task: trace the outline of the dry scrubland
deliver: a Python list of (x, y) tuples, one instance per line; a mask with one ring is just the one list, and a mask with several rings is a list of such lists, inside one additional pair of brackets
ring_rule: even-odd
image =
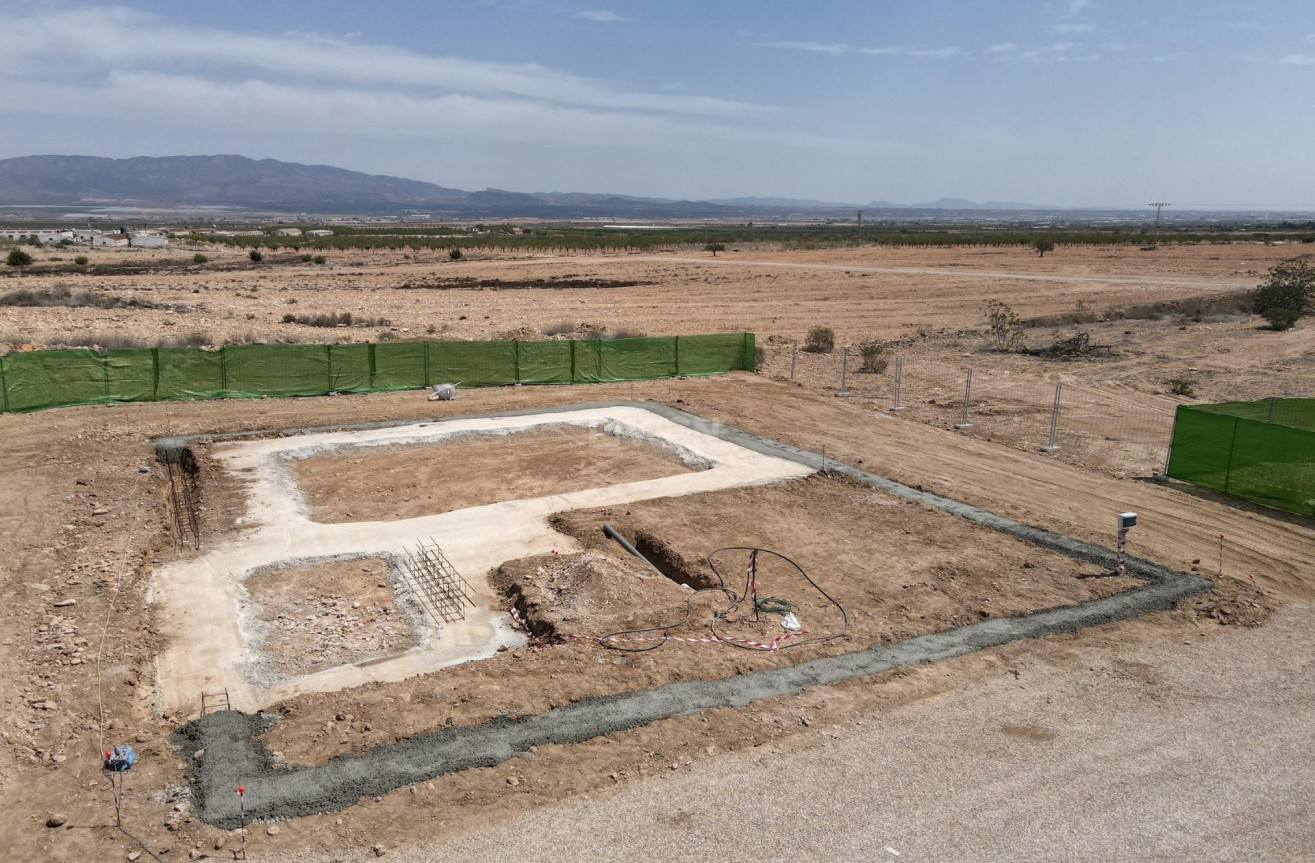
[[(466, 771), (333, 813), (252, 831), (253, 854), (356, 860), (372, 848), (459, 835), (570, 798), (621, 799), (685, 774), (715, 775), (724, 764), (856, 740), (861, 724), (938, 704), (970, 716), (973, 706), (946, 699), (975, 688), (1039, 687), (1029, 710), (1044, 714), (1043, 688), (1132, 680), (1148, 698), (1171, 692), (1124, 652), (1156, 655), (1264, 621), (1277, 605), (1315, 600), (1315, 526), (1306, 521), (1142, 481), (1153, 456), (1104, 437), (1155, 441), (1179, 397), (1166, 393), (1169, 378), (1192, 378), (1199, 399), (1311, 394), (1315, 349), (1311, 326), (1274, 334), (1246, 316), (1191, 315), (1026, 329), (1033, 347), (1085, 329), (1114, 355), (1062, 363), (990, 350), (982, 305), (994, 296), (1025, 317), (1110, 309), (1244, 289), (1299, 247), (1241, 246), (1063, 249), (1042, 259), (1018, 249), (866, 249), (802, 252), (747, 249), (717, 257), (693, 255), (447, 260), (438, 254), (336, 254), (328, 265), (267, 263), (252, 268), (240, 252), (209, 251), (214, 266), (193, 267), (190, 250), (131, 255), (178, 261), (177, 271), (139, 275), (30, 275), (0, 280), (0, 289), (93, 291), (173, 308), (0, 308), (0, 338), (45, 347), (100, 333), (152, 340), (202, 332), (206, 341), (380, 337), (381, 326), (322, 329), (280, 322), (285, 313), (387, 317), (392, 338), (530, 338), (559, 324), (663, 334), (747, 329), (758, 333), (765, 359), (761, 373), (679, 381), (468, 391), (455, 403), (429, 403), (417, 392), (302, 399), (120, 405), (0, 417), (0, 526), (8, 549), (2, 560), (0, 715), (6, 757), (0, 765), (0, 846), (26, 850), (32, 859), (121, 859), (136, 846), (113, 830), (109, 796), (96, 768), (100, 717), (94, 661), (111, 601), (104, 667), (106, 742), (134, 741), (143, 759), (130, 778), (124, 821), (164, 859), (181, 860), (234, 842), (188, 813), (182, 770), (166, 736), (185, 716), (159, 716), (153, 706), (151, 661), (163, 644), (146, 592), (152, 569), (177, 557), (150, 439), (158, 435), (416, 418), (627, 397), (651, 398), (1047, 528), (1108, 545), (1113, 512), (1141, 511), (1134, 549), (1162, 563), (1214, 577), (1219, 533), (1229, 538), (1220, 587), (1175, 611), (706, 715), (678, 718), (570, 747), (546, 747), (493, 768)], [(537, 606), (543, 626), (649, 622), (659, 609), (627, 610), (612, 570), (628, 562), (595, 538), (598, 521), (655, 534), (690, 561), (719, 544), (756, 540), (804, 558), (810, 573), (859, 613), (852, 637), (863, 644), (1119, 589), (1116, 581), (1075, 579), (1080, 571), (922, 510), (829, 480), (818, 479), (566, 515), (558, 527), (607, 560), (584, 568), (597, 592)], [(451, 723), (479, 721), (504, 709), (539, 709), (586, 693), (759, 667), (754, 654), (685, 653), (672, 645), (646, 659), (619, 658), (578, 643), (544, 650), (522, 648), (412, 681), (295, 698), (279, 706), (268, 745), (292, 763), (313, 763)], [(296, 578), (251, 585), (283, 654), (361, 657), (388, 650), (356, 623), (394, 617), (375, 563), (365, 561), (298, 590)], [(440, 461), (410, 469), (403, 451), (305, 465), (307, 490), (327, 521), (350, 510), (391, 519), (434, 509), (427, 496), (453, 480)], [(801, 354), (789, 383), (790, 343), (818, 324), (834, 328), (839, 347), (877, 338), (907, 362), (908, 418), (889, 414), (890, 372), (851, 375), (852, 398), (838, 399), (840, 355)], [(219, 470), (201, 447), (202, 532), (209, 543), (241, 535), (244, 482)], [(1039, 454), (1033, 437), (1057, 379), (1081, 395), (1092, 432), (1070, 439), (1058, 457)], [(952, 431), (957, 369), (967, 363), (986, 381), (990, 413), (968, 433)], [(536, 596), (563, 598), (550, 561), (519, 561), (495, 578)], [(456, 459), (479, 475), (459, 491), (477, 503), (501, 499), (496, 461), (473, 450)], [(987, 726), (997, 744), (1027, 737), (1032, 761), (1048, 758), (1043, 742), (1067, 727)], [(544, 454), (566, 482), (595, 479), (564, 438)], [(603, 451), (643, 476), (650, 470), (647, 454)], [(672, 584), (656, 581), (642, 595), (658, 603), (674, 597)], [(290, 624), (313, 612), (333, 626)], [(408, 636), (391, 629), (382, 635), (394, 648)], [(532, 469), (515, 481), (538, 489)], [(93, 263), (130, 253), (97, 252)]]

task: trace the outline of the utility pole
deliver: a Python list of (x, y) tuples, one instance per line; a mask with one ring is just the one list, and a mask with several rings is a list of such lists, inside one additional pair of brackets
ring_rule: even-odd
[(1158, 242), (1161, 224), (1161, 215), (1164, 208), (1172, 205), (1166, 202), (1157, 202), (1155, 203), (1150, 203), (1149, 206), (1156, 208), (1156, 214), (1155, 229), (1153, 245), (1158, 247)]

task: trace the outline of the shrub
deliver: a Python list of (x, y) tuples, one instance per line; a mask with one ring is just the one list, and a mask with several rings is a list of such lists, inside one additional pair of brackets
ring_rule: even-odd
[(88, 256), (83, 255), (79, 255), (74, 258), (75, 265), (80, 266), (86, 266), (89, 262)]
[(203, 264), (208, 262), (209, 258), (205, 255), (199, 252), (194, 255), (192, 259), (194, 263), (199, 264)]
[[(1280, 262), (1269, 270), (1266, 281), (1256, 288), (1251, 295), (1252, 310), (1266, 318), (1274, 329), (1288, 329), (1304, 314), (1308, 313), (1315, 302), (1315, 270), (1304, 260), (1295, 258)], [(1291, 312), (1271, 317), (1271, 312)], [(1280, 324), (1286, 323), (1286, 327), (1274, 325), (1276, 321)]]
[(456, 261), (462, 260), (464, 256), (460, 248), (452, 248), (449, 252), (449, 260)]
[(862, 361), (859, 371), (870, 373), (883, 373), (888, 366), (888, 361), (883, 355), (885, 348), (884, 344), (877, 341), (869, 340), (860, 344), (860, 349)]
[(254, 263), (260, 263), (263, 259), (263, 254), (257, 250), (253, 249), (248, 254), (249, 259)]
[(1194, 388), (1197, 381), (1193, 379), (1183, 378), (1172, 378), (1167, 381), (1169, 385), (1169, 391), (1172, 395), (1193, 398), (1196, 394)]
[(811, 328), (803, 346), (804, 351), (812, 353), (829, 353), (834, 350), (835, 342), (834, 332), (831, 328), (818, 326)]
[(323, 255), (315, 255), (313, 258), (313, 263), (321, 265), (326, 263), (327, 258)]
[(1291, 309), (1273, 308), (1264, 312), (1263, 316), (1273, 330), (1280, 331), (1292, 329), (1301, 316), (1299, 312)]
[(288, 313), (283, 316), (282, 322), (308, 326), (329, 328), (343, 326), (369, 327), (388, 326), (391, 322), (385, 318), (363, 318), (354, 316), (350, 311), (339, 313), (327, 313), (300, 315)]
[(18, 248), (14, 248), (7, 255), (6, 262), (7, 266), (20, 268), (30, 266), (33, 260), (30, 254)]
[(997, 349), (1001, 351), (1012, 351), (1018, 347), (1022, 336), (1022, 322), (1012, 308), (998, 299), (991, 299), (986, 306), (986, 311), (991, 332)]
[(568, 334), (573, 332), (575, 328), (574, 323), (564, 321), (552, 325), (546, 326), (541, 328), (541, 333), (547, 336), (551, 336)]

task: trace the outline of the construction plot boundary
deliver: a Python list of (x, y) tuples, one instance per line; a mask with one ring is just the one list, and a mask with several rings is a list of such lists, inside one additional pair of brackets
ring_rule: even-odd
[[(491, 767), (539, 745), (580, 742), (669, 718), (725, 706), (740, 707), (756, 700), (799, 693), (809, 688), (878, 673), (897, 667), (924, 664), (1022, 640), (1066, 632), (1172, 608), (1182, 600), (1210, 589), (1211, 581), (1140, 558), (1128, 558), (1128, 572), (1144, 582), (1142, 586), (1101, 599), (1000, 618), (788, 667), (748, 672), (711, 681), (683, 681), (649, 689), (591, 698), (519, 719), (500, 718), (475, 725), (440, 729), (358, 754), (343, 755), (320, 766), (275, 771), (259, 737), (265, 720), (235, 711), (216, 712), (187, 724), (173, 736), (190, 768), (198, 816), (225, 829), (237, 826), (240, 816), (232, 787), (244, 785), (247, 818), (295, 817), (345, 808), (366, 797), (471, 767)], [(1039, 528), (826, 459), (817, 454), (766, 439), (659, 404), (628, 400), (477, 415), (508, 416), (622, 406), (648, 409), (672, 421), (757, 451), (851, 478), (904, 499), (913, 500), (1080, 561), (1113, 568), (1117, 555), (1109, 549)], [(207, 752), (204, 760), (189, 757), (200, 748)], [(170, 445), (185, 444), (185, 439), (170, 439)]]
[(217, 348), (76, 349), (12, 353), (0, 358), (0, 412), (26, 412), (58, 407), (126, 402), (303, 396), (417, 389), (447, 382), (464, 386), (593, 383), (708, 375), (755, 369), (756, 343), (753, 333), (716, 334), (600, 340), (503, 341), (435, 341), (294, 345), (233, 345)]

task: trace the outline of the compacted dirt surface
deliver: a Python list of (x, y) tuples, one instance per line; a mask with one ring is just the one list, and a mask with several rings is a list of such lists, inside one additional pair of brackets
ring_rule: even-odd
[[(658, 333), (754, 328), (765, 350), (764, 373), (632, 384), (464, 391), (454, 403), (426, 402), (425, 392), (87, 407), (0, 417), (1, 622), (0, 745), (1, 845), (36, 860), (124, 859), (142, 847), (115, 828), (110, 792), (97, 767), (103, 747), (131, 742), (141, 759), (128, 777), (123, 824), (163, 860), (229, 856), (237, 838), (196, 821), (188, 806), (185, 771), (167, 735), (190, 716), (157, 713), (151, 663), (162, 647), (149, 602), (150, 571), (178, 557), (155, 436), (402, 420), (622, 398), (653, 399), (1030, 523), (1109, 546), (1116, 512), (1139, 511), (1131, 552), (1215, 579), (1219, 587), (1171, 611), (753, 704), (669, 720), (401, 789), (334, 814), (251, 828), (252, 858), (363, 859), (377, 843), (387, 855), (457, 853), (401, 848), (491, 830), (508, 849), (535, 848), (533, 818), (627, 825), (636, 805), (654, 814), (626, 835), (681, 860), (680, 836), (724, 837), (715, 817), (768, 831), (772, 808), (748, 800), (714, 812), (666, 795), (686, 787), (738, 802), (725, 783), (791, 788), (848, 824), (896, 825), (861, 837), (872, 855), (920, 851), (919, 859), (1049, 859), (1027, 830), (1012, 853), (984, 813), (962, 831), (962, 813), (1027, 811), (1035, 822), (1117, 859), (1309, 859), (1309, 791), (1284, 768), (1312, 735), (1308, 711), (1293, 710), (1310, 670), (1283, 640), (1300, 632), (1315, 594), (1315, 522), (1149, 479), (1155, 458), (1116, 450), (1150, 437), (1141, 415), (1100, 407), (1106, 397), (1171, 418), (1168, 377), (1193, 377), (1198, 400), (1308, 393), (1315, 359), (1310, 329), (1262, 332), (1253, 318), (1110, 321), (1081, 325), (1116, 354), (1063, 363), (990, 351), (981, 305), (999, 295), (1025, 316), (1071, 312), (1080, 296), (1093, 309), (1243, 288), (1296, 247), (1230, 246), (1067, 250), (1039, 260), (1018, 250), (741, 251), (743, 260), (825, 264), (829, 269), (607, 259), (469, 261), (470, 267), (381, 255), (335, 265), (109, 276), (77, 286), (208, 306), (208, 314), (148, 309), (6, 309), (4, 326), (41, 345), (75, 326), (155, 337), (197, 324), (219, 335), (250, 329), (318, 337), (329, 331), (278, 323), (285, 311), (326, 311), (355, 297), (354, 312), (386, 315), (421, 338), (429, 325), (455, 337), (484, 337), (566, 321)], [(603, 519), (698, 575), (703, 554), (720, 545), (761, 543), (791, 556), (855, 615), (851, 640), (877, 641), (1120, 588), (1012, 540), (830, 478), (562, 516), (559, 522), (587, 551), (508, 563), (499, 575), (508, 606), (523, 598), (532, 624), (582, 634), (664, 620), (689, 591), (638, 565), (597, 532)], [(310, 763), (433, 728), (563, 704), (582, 694), (795, 661), (790, 650), (764, 655), (718, 646), (668, 644), (650, 654), (624, 654), (576, 641), (523, 649), (402, 683), (298, 698), (273, 708), (266, 743), (291, 763)], [(891, 372), (850, 376), (851, 398), (836, 398), (842, 353), (797, 355), (796, 383), (789, 382), (790, 343), (816, 324), (834, 326), (841, 347), (875, 336), (930, 368), (974, 363), (980, 381), (1009, 374), (1036, 381), (1010, 410), (953, 430), (954, 377), (926, 375), (903, 417), (888, 410)], [(243, 534), (244, 479), (223, 475), (199, 445), (202, 545)], [(1050, 455), (1038, 453), (1054, 376), (1091, 397), (1090, 417), (1108, 423)], [(527, 278), (653, 281), (625, 287), (397, 287), (423, 277)], [(1158, 817), (1160, 843), (1137, 858), (1139, 821), (1090, 819), (1111, 786)], [(389, 482), (418, 498), (429, 460), (398, 450)], [(1258, 818), (1260, 785), (1276, 821), (1220, 834), (1216, 801)], [(378, 607), (371, 583), (307, 591), (310, 600)], [(1030, 795), (1076, 784), (1096, 790), (1070, 807), (1029, 810)], [(807, 628), (830, 622), (801, 586), (777, 575)], [(992, 271), (979, 276), (835, 270), (835, 266)], [(1183, 824), (1200, 853), (1174, 855), (1163, 824)], [(808, 836), (784, 833), (769, 853), (807, 859)], [(1010, 784), (1009, 776), (1047, 776), (986, 800), (967, 791)], [(572, 860), (568, 842), (547, 830), (543, 854)], [(1073, 333), (1064, 325), (1027, 331), (1031, 345)], [(841, 850), (859, 839), (814, 812)], [(927, 801), (913, 790), (938, 788), (912, 765), (954, 785)], [(1008, 278), (1010, 273), (1060, 275), (1056, 282)], [(47, 277), (24, 276), (4, 286), (36, 286)], [(1280, 730), (1289, 756), (1273, 757)], [(843, 649), (833, 641), (796, 652)], [(375, 338), (351, 327), (335, 336)], [(1228, 753), (1256, 753), (1244, 767)]]
[(247, 578), (243, 584), (265, 631), (258, 648), (273, 672), (286, 676), (306, 674), (335, 666), (402, 652), (417, 642), (409, 620), (399, 612), (388, 577), (389, 563), (378, 558), (335, 562), (293, 569), (270, 569)]
[(617, 436), (602, 431), (564, 424), (507, 435), (464, 436), (448, 442), (415, 446), (348, 448), (291, 462), (299, 489), (307, 496), (316, 522), (398, 520), (509, 500), (516, 500), (672, 475), (691, 471), (672, 453), (653, 442)]

